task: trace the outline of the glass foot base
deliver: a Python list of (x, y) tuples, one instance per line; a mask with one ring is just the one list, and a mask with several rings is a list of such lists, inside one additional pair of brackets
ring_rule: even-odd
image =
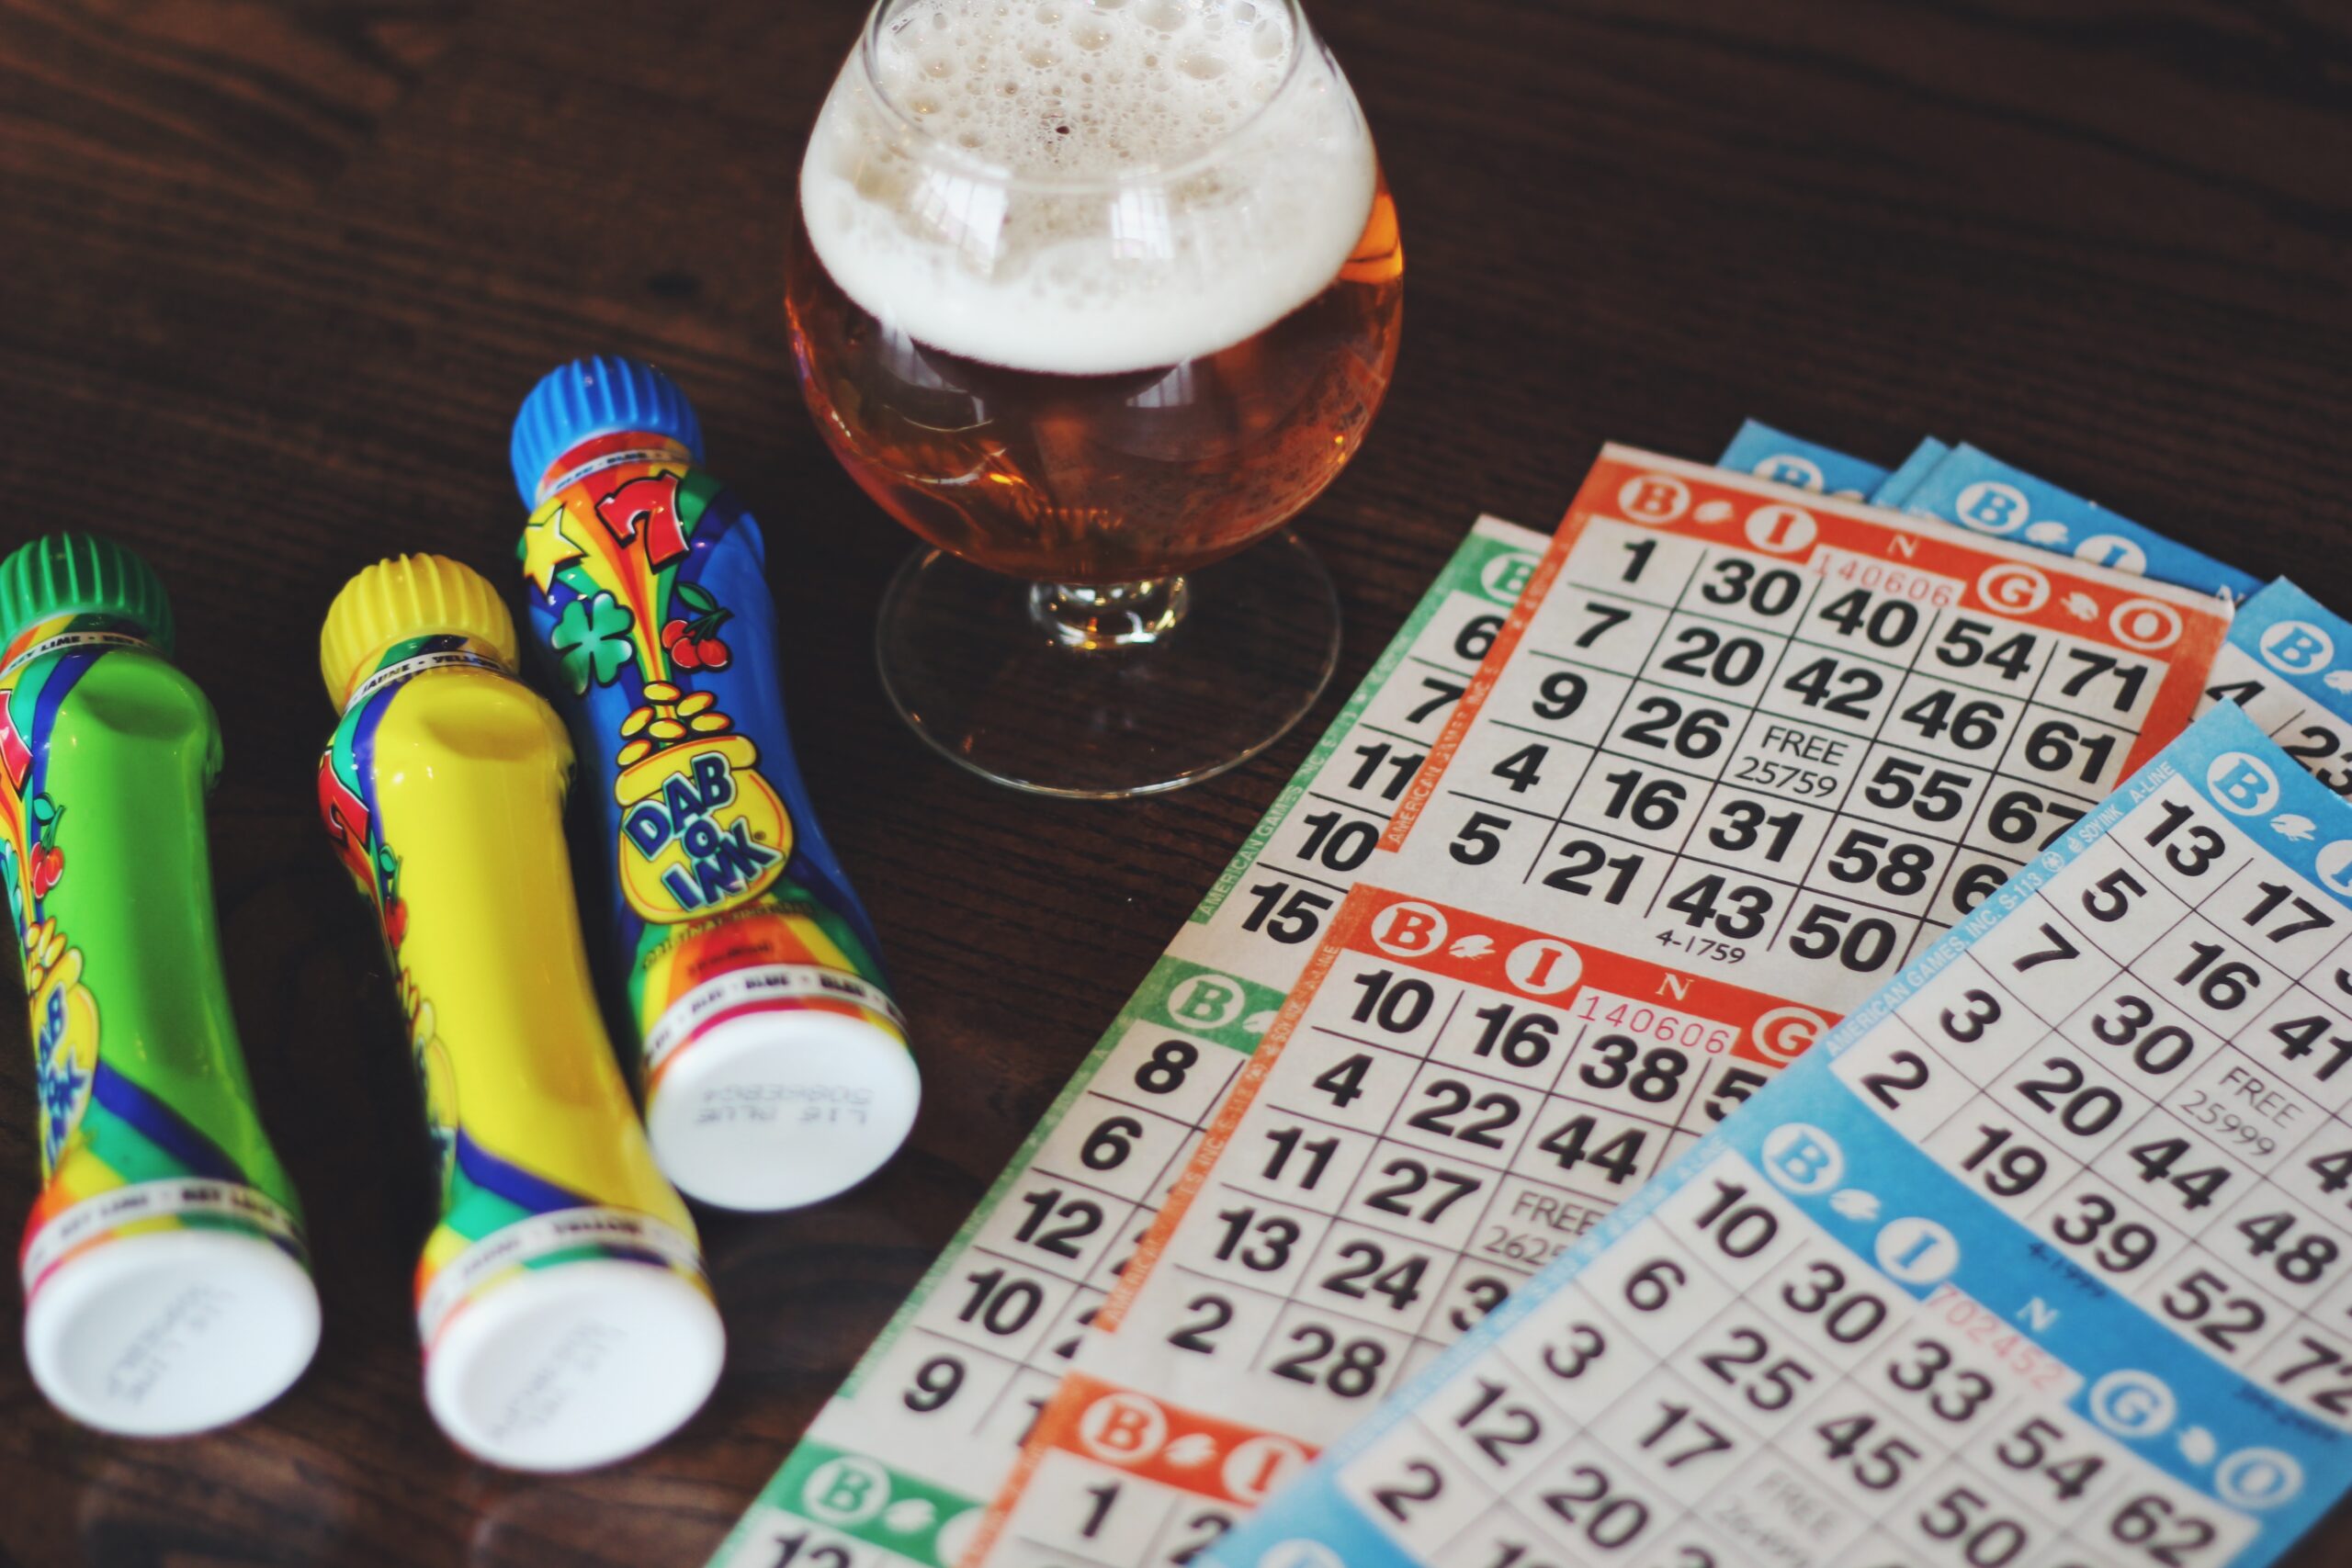
[(910, 557), (885, 592), (876, 648), (885, 691), (916, 734), (951, 761), (996, 783), (1034, 794), (1113, 799), (1170, 790), (1213, 776), (1253, 756), (1288, 730), (1309, 708), (1335, 669), (1340, 632), (1337, 595), (1325, 568), (1307, 547), (1286, 529), (1247, 551), (1178, 579), (1106, 588), (1038, 584), (985, 570), (938, 549)]

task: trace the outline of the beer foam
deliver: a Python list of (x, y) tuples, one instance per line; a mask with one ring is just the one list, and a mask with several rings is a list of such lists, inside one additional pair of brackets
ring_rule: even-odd
[(887, 16), (868, 51), (883, 104), (854, 54), (821, 110), (802, 170), (801, 206), (808, 239), (828, 274), (861, 308), (924, 344), (962, 356), (1045, 373), (1105, 374), (1165, 366), (1227, 348), (1263, 330), (1320, 292), (1344, 264), (1369, 217), (1376, 179), (1372, 142), (1347, 85), (1283, 0), (913, 0)]

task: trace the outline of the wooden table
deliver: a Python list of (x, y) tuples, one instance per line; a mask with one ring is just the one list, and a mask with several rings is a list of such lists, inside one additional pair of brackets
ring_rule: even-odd
[[(234, 1430), (175, 1445), (103, 1440), (58, 1418), (0, 1354), (0, 1562), (698, 1564), (1010, 1155), (1478, 509), (1548, 525), (1604, 437), (1706, 457), (1748, 412), (1888, 460), (1924, 431), (1971, 438), (2205, 548), (2351, 607), (2352, 24), (2318, 3), (2137, 6), (2000, 0), (1864, 6), (1835, 0), (1354, 0), (1318, 10), (1374, 119), (1407, 222), (1411, 308), (1399, 378), (1368, 449), (1305, 523), (1342, 584), (1350, 641), (1318, 715), (1254, 764), (1173, 797), (1114, 807), (1048, 803), (989, 789), (924, 750), (886, 706), (869, 646), (879, 588), (910, 540), (859, 497), (820, 446), (793, 387), (778, 297), (801, 136), (857, 25), (852, 1), (392, 0), (23, 0), (0, 8), (0, 399), (12, 450), (2, 547), (55, 526), (102, 527), (146, 550), (175, 596), (185, 663), (220, 706), (229, 755), (213, 822), (231, 976), (264, 1107), (311, 1211), (327, 1327), (316, 1364), (287, 1399)], [(312, 653), (321, 613), (347, 573), (386, 553), (437, 549), (504, 572), (519, 520), (504, 446), (516, 400), (549, 364), (600, 347), (659, 358), (699, 402), (714, 459), (767, 521), (808, 782), (885, 935), (926, 1066), (927, 1100), (911, 1146), (862, 1191), (810, 1213), (708, 1223), (707, 1252), (732, 1338), (729, 1373), (707, 1411), (648, 1459), (583, 1479), (527, 1480), (463, 1462), (422, 1409), (408, 1278), (429, 1213), (417, 1101), (377, 939), (314, 820), (311, 770), (332, 720)], [(23, 1214), (35, 1192), (30, 1059), (13, 1004), (0, 1025), (0, 1214)], [(2344, 1562), (2352, 1524), (2341, 1512), (2296, 1563)]]

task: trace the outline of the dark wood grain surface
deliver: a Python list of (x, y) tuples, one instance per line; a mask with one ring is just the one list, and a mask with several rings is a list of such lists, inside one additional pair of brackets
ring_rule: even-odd
[[(1747, 412), (1890, 461), (1924, 431), (1973, 439), (2199, 547), (2352, 603), (2352, 13), (2335, 0), (1324, 0), (1317, 17), (1368, 106), (1403, 212), (1410, 263), (1400, 378), (1364, 454), (1305, 523), (1342, 584), (1349, 640), (1340, 680), (1309, 723), (1253, 765), (1170, 798), (1102, 807), (996, 793), (929, 754), (890, 715), (873, 671), (870, 625), (884, 577), (910, 543), (840, 475), (798, 405), (778, 300), (800, 139), (859, 21), (851, 0), (0, 0), (0, 406), (8, 453), (0, 549), (54, 526), (102, 527), (145, 550), (175, 596), (185, 664), (217, 701), (228, 744), (213, 831), (233, 991), (266, 1116), (310, 1208), (327, 1326), (316, 1364), (287, 1399), (232, 1431), (172, 1445), (105, 1440), (57, 1417), (24, 1376), (13, 1290), (0, 1339), (0, 1560), (11, 1564), (699, 1564), (1014, 1148), (1478, 509), (1549, 525), (1604, 437), (1706, 457)], [(420, 1403), (409, 1274), (429, 1216), (416, 1094), (377, 940), (313, 819), (312, 764), (333, 721), (312, 655), (322, 611), (347, 573), (387, 552), (437, 549), (504, 575), (519, 518), (503, 461), (513, 408), (546, 367), (595, 348), (657, 357), (700, 404), (713, 460), (766, 520), (797, 729), (811, 789), (888, 943), (927, 1075), (924, 1111), (909, 1149), (861, 1191), (809, 1213), (709, 1221), (705, 1238), (733, 1345), (718, 1396), (681, 1435), (636, 1464), (580, 1479), (523, 1479), (469, 1465), (440, 1438)], [(30, 1060), (14, 1003), (0, 1010), (0, 1217), (24, 1214), (36, 1189)], [(2342, 1514), (2293, 1560), (2307, 1568), (2352, 1557)]]

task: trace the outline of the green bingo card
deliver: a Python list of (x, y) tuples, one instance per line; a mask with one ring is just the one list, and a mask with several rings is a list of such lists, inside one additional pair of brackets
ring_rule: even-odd
[[(1489, 517), (1477, 522), (1332, 724), (1000, 1178), (789, 1456), (713, 1560), (712, 1568), (951, 1568), (1013, 1465), (1036, 1411), (1052, 1394), (1086, 1325), (1299, 974), (1459, 700), (1548, 541), (1544, 535)], [(1231, 1521), (1201, 1520), (1204, 1540)]]

